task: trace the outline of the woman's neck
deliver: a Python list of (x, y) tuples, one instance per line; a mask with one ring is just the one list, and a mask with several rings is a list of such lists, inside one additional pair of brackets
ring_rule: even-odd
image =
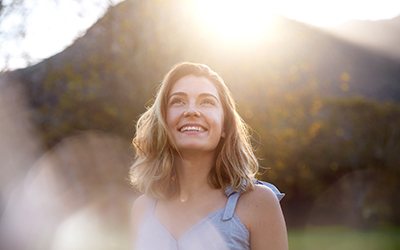
[(181, 202), (186, 202), (194, 199), (199, 197), (199, 194), (203, 193), (213, 188), (209, 184), (208, 180), (208, 176), (210, 171), (215, 164), (215, 159), (214, 155), (210, 154), (192, 154), (188, 155), (182, 155), (177, 157), (176, 164), (179, 182), (179, 191), (178, 195)]

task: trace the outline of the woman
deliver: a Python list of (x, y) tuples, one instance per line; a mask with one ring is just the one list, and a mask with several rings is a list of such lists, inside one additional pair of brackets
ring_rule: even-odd
[(230, 92), (221, 77), (206, 65), (191, 63), (182, 63), (173, 67), (163, 80), (153, 104), (139, 119), (133, 141), (137, 158), (131, 170), (131, 180), (134, 186), (144, 194), (135, 200), (132, 211), (132, 225), (135, 249), (253, 249), (287, 249), (287, 236), (284, 220), (278, 200), (283, 196), (274, 186), (259, 182), (254, 177), (258, 169), (258, 164), (250, 143), (246, 126), (237, 112)]

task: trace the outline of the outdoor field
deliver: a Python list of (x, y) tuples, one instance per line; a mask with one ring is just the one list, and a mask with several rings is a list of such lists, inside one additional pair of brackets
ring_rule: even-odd
[(365, 231), (334, 227), (320, 227), (316, 228), (309, 228), (302, 230), (289, 230), (289, 249), (294, 250), (395, 250), (400, 249), (400, 229), (365, 230)]

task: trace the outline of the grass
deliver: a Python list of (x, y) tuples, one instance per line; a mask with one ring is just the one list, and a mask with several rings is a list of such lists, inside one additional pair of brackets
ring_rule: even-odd
[(400, 229), (364, 230), (366, 231), (347, 229), (348, 228), (330, 227), (317, 227), (313, 228), (308, 228), (301, 230), (289, 230), (289, 249), (292, 250), (395, 250), (400, 249)]

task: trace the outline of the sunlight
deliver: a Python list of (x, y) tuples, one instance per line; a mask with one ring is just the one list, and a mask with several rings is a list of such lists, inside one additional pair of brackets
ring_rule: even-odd
[(342, 0), (330, 1), (308, 0), (281, 0), (277, 5), (278, 11), (284, 16), (314, 25), (319, 26), (334, 26), (339, 25), (347, 21), (356, 19), (363, 20), (375, 20), (379, 19), (392, 18), (400, 14), (399, 7), (400, 9), (400, 1), (396, 0), (364, 1), (366, 0)]
[(260, 0), (222, 0), (218, 1), (206, 0), (194, 1), (194, 8), (198, 19), (201, 24), (207, 31), (211, 33), (227, 45), (247, 44), (259, 41), (270, 33), (273, 22), (275, 18), (274, 9), (272, 1)]
[(351, 1), (346, 1), (324, 2), (313, 0), (304, 0), (302, 1), (282, 1), (279, 7), (282, 14), (290, 18), (302, 21), (313, 25), (320, 26), (330, 26), (334, 25), (339, 24), (346, 20), (349, 20), (357, 7), (357, 2)]
[[(59, 1), (37, 0), (29, 1), (15, 1), (17, 6), (12, 15), (4, 16), (0, 16), (0, 33), (2, 40), (0, 42), (0, 70), (22, 68), (30, 64), (36, 63), (55, 54), (60, 52), (70, 45), (79, 37), (105, 13), (110, 5), (115, 5), (123, 0), (97, 0), (75, 1)], [(20, 38), (20, 34), (26, 35)], [(11, 3), (4, 3), (6, 5)]]

